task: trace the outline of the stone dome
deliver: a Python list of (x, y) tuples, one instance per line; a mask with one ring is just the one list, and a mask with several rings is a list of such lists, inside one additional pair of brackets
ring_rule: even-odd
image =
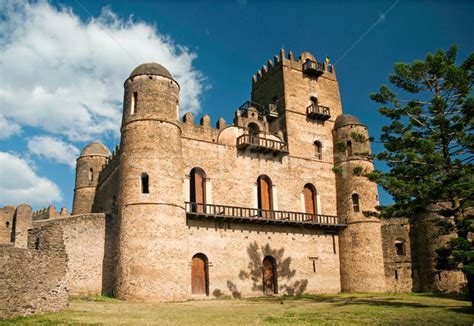
[(166, 77), (171, 79), (173, 78), (170, 72), (163, 66), (157, 63), (144, 63), (135, 68), (130, 75), (129, 78), (132, 78), (136, 76), (143, 75), (157, 75)]
[(85, 156), (104, 156), (108, 157), (110, 156), (110, 152), (108, 148), (104, 145), (98, 142), (93, 142), (84, 147), (80, 154), (80, 157)]
[(336, 119), (334, 128), (336, 129), (349, 125), (363, 125), (357, 118), (351, 115), (347, 114), (343, 114), (339, 116)]

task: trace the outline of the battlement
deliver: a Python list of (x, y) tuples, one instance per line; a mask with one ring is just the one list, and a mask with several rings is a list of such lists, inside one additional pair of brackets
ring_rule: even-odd
[(99, 183), (102, 183), (115, 169), (119, 164), (120, 160), (120, 153), (121, 155), (120, 145), (116, 145), (115, 149), (113, 151), (109, 157), (107, 158), (106, 162), (102, 167), (102, 169), (99, 175)]
[(55, 218), (71, 216), (70, 215), (68, 211), (65, 207), (61, 208), (60, 212), (57, 211), (54, 205), (49, 205), (48, 207), (37, 210), (32, 213), (32, 220), (34, 221), (50, 219)]
[(263, 65), (252, 78), (252, 85), (257, 85), (265, 81), (272, 75), (274, 71), (282, 65), (289, 66), (293, 69), (300, 70), (305, 74), (312, 77), (318, 77), (323, 75), (335, 77), (335, 70), (334, 65), (323, 62), (318, 62), (310, 52), (304, 52), (296, 59), (295, 59), (292, 51), (289, 51), (287, 56), (284, 49), (280, 49), (280, 55), (275, 55), (273, 61), (270, 59), (267, 61), (267, 65)]

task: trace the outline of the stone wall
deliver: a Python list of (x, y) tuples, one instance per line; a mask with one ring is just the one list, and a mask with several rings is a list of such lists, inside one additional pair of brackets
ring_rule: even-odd
[(410, 237), (410, 226), (408, 218), (393, 218), (391, 219), (382, 220), (382, 234), (386, 283), (386, 291), (391, 292), (411, 292), (413, 287), (412, 276), (412, 261)]
[(45, 220), (35, 221), (30, 232), (28, 247), (33, 250), (38, 245), (41, 251), (45, 242), (49, 240), (47, 230), (57, 230), (57, 232), (62, 234), (64, 250), (67, 256), (67, 281), (70, 295), (87, 296), (102, 293), (104, 251), (106, 222), (106, 218), (104, 214), (84, 214), (50, 220)]
[(26, 249), (9, 246), (0, 246), (0, 318), (8, 318), (33, 314), (58, 311), (67, 307), (68, 303), (67, 274), (67, 265), (68, 259), (61, 229), (53, 227), (46, 227), (41, 230), (43, 241), (36, 246), (34, 241), (32, 248)]
[(448, 239), (454, 235), (437, 236), (438, 231), (436, 225), (440, 217), (433, 213), (424, 213), (413, 217), (410, 221), (411, 224), (410, 229), (411, 246), (413, 262), (413, 290), (416, 292), (425, 292), (440, 291), (444, 292), (457, 293), (465, 291), (467, 281), (463, 273), (459, 271), (441, 271), (436, 269), (435, 265), (436, 249), (444, 244)]

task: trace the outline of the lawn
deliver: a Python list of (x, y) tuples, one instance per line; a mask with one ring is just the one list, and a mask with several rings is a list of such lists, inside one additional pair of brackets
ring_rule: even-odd
[(326, 324), (405, 324), (456, 325), (474, 325), (474, 311), (470, 307), (470, 302), (455, 298), (440, 297), (429, 294), (340, 294), (338, 295), (308, 295), (300, 297), (269, 297), (249, 299), (208, 300), (166, 303), (148, 303), (126, 302), (106, 298), (86, 299), (71, 299), (70, 308), (62, 312), (23, 318), (0, 322), (0, 325), (18, 324), (31, 325), (35, 324), (52, 325), (98, 324), (115, 325), (147, 325), (151, 324), (166, 325), (264, 325), (268, 324), (291, 325)]

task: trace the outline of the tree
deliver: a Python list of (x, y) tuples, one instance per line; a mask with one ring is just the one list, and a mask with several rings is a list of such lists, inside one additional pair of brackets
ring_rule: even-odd
[(474, 249), (473, 245), (474, 217), (472, 213), (474, 202), (473, 152), (474, 146), (474, 99), (471, 93), (474, 79), (474, 54), (470, 54), (461, 64), (456, 65), (457, 47), (452, 45), (447, 51), (441, 50), (427, 56), (424, 61), (417, 60), (409, 64), (403, 63), (395, 63), (395, 72), (389, 76), (389, 81), (400, 90), (400, 94), (396, 94), (389, 87), (382, 85), (378, 93), (370, 94), (371, 99), (380, 104), (379, 112), (385, 117), (391, 120), (390, 124), (382, 128), (381, 140), (384, 144), (384, 150), (377, 155), (378, 159), (386, 162), (389, 168), (388, 172), (376, 171), (368, 177), (378, 183), (394, 198), (394, 204), (381, 208), (381, 216), (411, 216), (434, 207), (440, 219), (439, 228), (444, 233), (457, 235), (437, 250), (436, 264), (438, 269), (459, 269), (466, 275), (471, 301), (474, 307)]

